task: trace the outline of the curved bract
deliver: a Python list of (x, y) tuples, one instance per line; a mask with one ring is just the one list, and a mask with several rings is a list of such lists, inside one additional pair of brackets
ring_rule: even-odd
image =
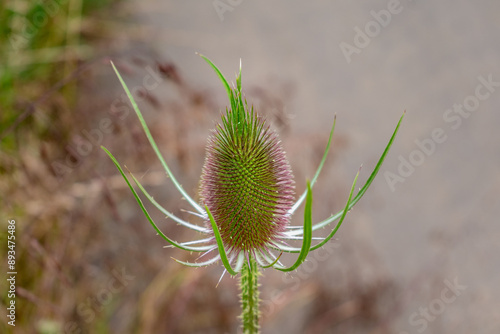
[[(129, 98), (147, 137), (170, 179), (181, 194), (195, 210), (195, 215), (200, 216), (205, 220), (207, 226), (198, 226), (180, 219), (162, 207), (148, 193), (132, 174), (132, 179), (141, 192), (156, 208), (181, 225), (205, 234), (204, 238), (195, 241), (177, 242), (167, 237), (152, 220), (135, 189), (129, 181), (118, 162), (108, 150), (103, 147), (124, 178), (142, 210), (156, 231), (172, 246), (189, 251), (214, 255), (202, 262), (191, 263), (175, 260), (180, 263), (196, 267), (209, 265), (220, 260), (229, 274), (234, 275), (257, 264), (264, 268), (272, 267), (281, 271), (291, 271), (297, 269), (306, 259), (309, 252), (319, 248), (331, 240), (344, 220), (348, 212), (364, 195), (376, 176), (393, 143), (404, 115), (400, 119), (389, 141), (366, 183), (354, 197), (354, 192), (359, 172), (355, 176), (348, 198), (343, 210), (316, 224), (312, 224), (312, 190), (326, 161), (335, 128), (335, 118), (325, 150), (316, 172), (302, 195), (294, 203), (294, 181), (291, 169), (277, 135), (253, 109), (248, 107), (241, 90), (241, 65), (236, 81), (236, 88), (232, 89), (220, 71), (208, 58), (201, 56), (214, 70), (221, 80), (228, 94), (230, 105), (208, 140), (206, 157), (202, 172), (200, 187), (201, 203), (196, 203), (184, 190), (172, 173), (162, 156), (128, 88), (117, 70), (113, 67)], [(339, 221), (326, 238), (313, 245), (313, 232), (334, 222)], [(290, 226), (290, 220), (295, 211), (305, 201), (303, 226)], [(283, 252), (298, 253), (297, 260), (288, 268), (278, 261)], [(290, 246), (286, 240), (303, 240), (300, 248)]]

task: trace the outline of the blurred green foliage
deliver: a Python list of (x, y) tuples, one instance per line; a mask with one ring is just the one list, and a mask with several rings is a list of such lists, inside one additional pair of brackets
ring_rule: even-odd
[[(24, 118), (32, 113), (38, 102), (53, 87), (71, 74), (80, 60), (88, 58), (92, 53), (92, 48), (87, 45), (88, 40), (82, 34), (82, 25), (88, 15), (108, 6), (114, 0), (44, 0), (40, 1), (22, 0), (9, 0), (0, 7), (0, 134), (2, 151), (12, 153), (15, 149), (15, 143), (12, 133), (12, 127), (23, 119), (23, 125), (28, 125), (31, 131), (36, 131), (35, 135), (43, 137), (47, 135), (46, 124), (33, 124), (31, 117)], [(74, 81), (50, 93), (63, 98), (70, 108), (75, 101), (75, 85)]]
[[(26, 185), (31, 185), (30, 192), (38, 196), (45, 196), (49, 188), (37, 183), (45, 178), (39, 163), (43, 158), (44, 144), (61, 142), (71, 129), (70, 113), (77, 101), (78, 80), (65, 80), (75, 72), (81, 62), (92, 57), (92, 35), (84, 32), (85, 22), (116, 0), (9, 0), (0, 2), (0, 193), (0, 228), (6, 230), (5, 223), (14, 216), (17, 222), (16, 239), (16, 270), (24, 274), (18, 276), (17, 287), (21, 287), (17, 300), (16, 330), (20, 333), (63, 333), (62, 324), (49, 318), (34, 322), (40, 312), (38, 297), (44, 290), (52, 298), (58, 299), (46, 285), (46, 268), (33, 263), (33, 254), (30, 255), (30, 247), (35, 245), (43, 254), (50, 245), (57, 245), (60, 234), (59, 217), (40, 217), (32, 227), (27, 224), (27, 202), (18, 200), (25, 197)], [(38, 237), (35, 244), (25, 245), (28, 239), (22, 237), (26, 229)], [(0, 324), (0, 332), (7, 333), (10, 328), (3, 320)], [(0, 247), (0, 258), (6, 259), (6, 247)], [(36, 157), (28, 168), (26, 156)], [(6, 245), (6, 239), (2, 232), (0, 239), (2, 245)], [(0, 305), (8, 301), (2, 293)], [(39, 175), (27, 171), (40, 171)]]

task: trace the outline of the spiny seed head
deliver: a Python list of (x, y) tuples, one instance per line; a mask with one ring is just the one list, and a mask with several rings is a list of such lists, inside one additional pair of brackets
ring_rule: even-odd
[(207, 206), (214, 218), (225, 246), (230, 253), (243, 251), (247, 254), (256, 250), (264, 250), (283, 233), (290, 219), (288, 212), (292, 207), (294, 199), (294, 181), (291, 169), (276, 133), (251, 109), (242, 101), (239, 76), (237, 89), (229, 91), (232, 108), (223, 115), (221, 124), (217, 124), (208, 141), (200, 185), (200, 195), (202, 203)]

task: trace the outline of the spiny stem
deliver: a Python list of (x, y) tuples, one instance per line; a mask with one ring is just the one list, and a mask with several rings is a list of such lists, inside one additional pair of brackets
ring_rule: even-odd
[(258, 279), (259, 273), (256, 261), (250, 255), (249, 261), (244, 264), (241, 273), (240, 282), (242, 313), (241, 317), (242, 321), (243, 334), (254, 334), (259, 333), (259, 300)]

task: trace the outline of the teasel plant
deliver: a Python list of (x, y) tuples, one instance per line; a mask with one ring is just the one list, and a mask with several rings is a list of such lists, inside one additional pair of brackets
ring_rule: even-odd
[[(241, 60), (235, 86), (231, 87), (219, 69), (206, 56), (200, 56), (211, 66), (225, 87), (230, 104), (209, 137), (199, 188), (200, 202), (196, 202), (183, 188), (171, 171), (163, 157), (131, 93), (115, 66), (111, 64), (135, 111), (147, 138), (171, 181), (180, 193), (193, 208), (192, 214), (202, 218), (204, 226), (194, 224), (176, 216), (161, 206), (146, 190), (134, 175), (130, 173), (133, 185), (116, 159), (105, 147), (101, 146), (114, 163), (126, 182), (147, 219), (157, 233), (168, 242), (169, 246), (200, 254), (197, 262), (186, 262), (175, 259), (178, 263), (192, 267), (204, 267), (220, 261), (224, 267), (221, 277), (227, 272), (232, 276), (239, 276), (242, 327), (243, 333), (259, 333), (259, 277), (262, 269), (271, 268), (284, 272), (294, 271), (306, 260), (309, 252), (319, 249), (332, 239), (340, 227), (350, 209), (361, 199), (375, 178), (395, 138), (404, 115), (400, 119), (386, 147), (365, 184), (354, 195), (359, 169), (356, 174), (343, 210), (317, 223), (312, 224), (312, 190), (326, 161), (335, 128), (335, 118), (323, 156), (313, 177), (307, 184), (305, 191), (295, 201), (295, 183), (291, 168), (277, 134), (253, 108), (248, 106), (241, 89)], [(164, 234), (150, 216), (136, 188), (162, 213), (184, 227), (205, 235), (201, 238), (184, 242), (175, 241)], [(303, 226), (294, 226), (290, 224), (292, 216), (305, 201)], [(283, 253), (294, 253), (299, 255), (291, 266), (284, 266), (280, 260)], [(327, 237), (313, 237), (313, 232), (335, 223)], [(296, 240), (303, 242), (301, 247), (291, 246)]]

